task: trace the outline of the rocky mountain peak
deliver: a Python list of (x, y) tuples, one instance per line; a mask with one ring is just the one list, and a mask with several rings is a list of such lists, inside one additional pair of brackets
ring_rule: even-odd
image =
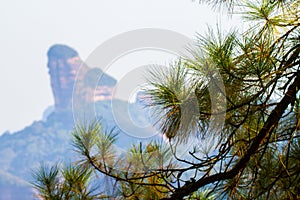
[(48, 51), (47, 56), (48, 54), (48, 58), (57, 59), (66, 59), (76, 57), (78, 57), (78, 52), (73, 49), (70, 47), (66, 45), (58, 44), (54, 44), (56, 45), (51, 46)]
[[(104, 73), (100, 69), (96, 68), (91, 68), (86, 65), (80, 58), (78, 53), (72, 48), (66, 45), (56, 44), (51, 47), (48, 51), (48, 66), (51, 83), (51, 86), (54, 97), (55, 103), (55, 111), (60, 112), (71, 108), (74, 85), (78, 83), (80, 87), (80, 91), (75, 92), (82, 97), (84, 101), (92, 102), (100, 100), (107, 100), (112, 98), (112, 93), (116, 80)], [(102, 80), (98, 80), (100, 76)], [(79, 70), (80, 70), (80, 74), (78, 75)]]

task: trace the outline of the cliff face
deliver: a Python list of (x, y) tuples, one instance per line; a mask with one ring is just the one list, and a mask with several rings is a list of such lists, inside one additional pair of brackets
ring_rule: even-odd
[[(82, 98), (83, 101), (88, 102), (94, 102), (100, 100), (108, 100), (112, 99), (112, 94), (113, 88), (116, 83), (116, 80), (109, 76), (103, 73), (100, 69), (96, 68), (91, 68), (86, 65), (80, 58), (77, 52), (73, 49), (65, 45), (57, 45), (52, 46), (47, 53), (48, 57), (48, 66), (51, 83), (52, 91), (54, 96), (55, 104), (55, 111), (59, 112), (70, 109), (72, 104), (72, 98), (75, 84), (77, 84), (76, 93), (77, 97)], [(80, 74), (77, 73), (80, 69)], [(102, 78), (98, 80), (100, 76)]]

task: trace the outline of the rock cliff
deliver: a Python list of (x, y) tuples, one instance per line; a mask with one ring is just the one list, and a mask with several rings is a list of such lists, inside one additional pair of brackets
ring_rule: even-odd
[[(56, 44), (51, 47), (47, 53), (48, 57), (48, 66), (51, 83), (52, 91), (54, 96), (55, 106), (55, 111), (59, 112), (71, 109), (73, 95), (78, 95), (77, 97), (81, 98), (84, 102), (93, 102), (101, 100), (108, 100), (112, 99), (112, 94), (113, 88), (116, 83), (116, 80), (104, 73), (98, 68), (91, 68), (86, 65), (81, 59), (76, 51), (70, 47), (64, 45)], [(74, 94), (74, 87), (77, 83), (76, 90)], [(77, 72), (80, 70), (80, 73)]]

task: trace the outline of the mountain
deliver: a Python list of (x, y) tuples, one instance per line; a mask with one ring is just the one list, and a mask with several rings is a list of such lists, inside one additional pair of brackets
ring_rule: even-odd
[[(43, 119), (32, 123), (31, 125), (18, 132), (12, 133), (7, 132), (0, 136), (0, 200), (29, 200), (34, 199), (34, 193), (29, 183), (32, 179), (31, 175), (33, 170), (38, 167), (41, 162), (53, 164), (59, 162), (72, 162), (78, 159), (76, 155), (72, 150), (71, 141), (71, 133), (75, 126), (74, 119), (74, 110), (72, 107), (72, 101), (74, 109), (74, 98), (77, 100), (77, 111), (83, 111), (92, 105), (97, 119), (101, 119), (104, 130), (109, 130), (116, 127), (116, 129), (119, 133), (118, 147), (122, 149), (129, 147), (131, 143), (143, 140), (129, 135), (124, 132), (140, 133), (141, 129), (131, 125), (131, 119), (127, 117), (124, 113), (128, 113), (128, 108), (134, 120), (142, 124), (147, 122), (148, 118), (141, 111), (142, 107), (131, 104), (127, 102), (112, 98), (112, 92), (117, 82), (114, 78), (104, 73), (98, 68), (91, 68), (82, 61), (76, 51), (70, 47), (58, 44), (51, 47), (47, 53), (48, 59), (48, 66), (55, 105), (45, 110)], [(123, 128), (119, 129), (121, 123)], [(118, 117), (118, 123), (115, 122)], [(114, 104), (114, 109), (111, 108)]]

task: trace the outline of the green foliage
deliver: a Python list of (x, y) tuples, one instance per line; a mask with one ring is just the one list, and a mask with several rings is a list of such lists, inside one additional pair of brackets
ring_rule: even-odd
[[(73, 133), (75, 151), (82, 157), (78, 162), (79, 169), (88, 169), (108, 177), (107, 185), (112, 189), (107, 194), (110, 198), (129, 199), (273, 199), (299, 199), (300, 146), (299, 137), (299, 130), (300, 48), (299, 34), (300, 30), (300, 1), (275, 1), (269, 0), (253, 1), (213, 1), (219, 3), (229, 3), (230, 8), (243, 16), (247, 23), (247, 31), (232, 31), (224, 34), (219, 28), (216, 33), (209, 28), (208, 34), (197, 38), (197, 49), (191, 50), (192, 57), (182, 58), (168, 69), (152, 71), (149, 81), (152, 86), (147, 92), (150, 97), (150, 106), (156, 109), (157, 125), (169, 141), (164, 143), (154, 142), (147, 144), (137, 144), (122, 153), (114, 147), (116, 136), (113, 132), (105, 133), (97, 122), (84, 126), (78, 126)], [(50, 170), (51, 174), (40, 172), (46, 181), (37, 185), (39, 192), (56, 190), (45, 186), (48, 182), (56, 184), (56, 170)]]
[[(147, 92), (151, 97), (151, 106), (155, 106), (162, 115), (158, 124), (162, 132), (172, 141), (177, 140), (184, 143), (195, 138), (195, 134), (191, 134), (190, 130), (198, 130), (197, 135), (203, 135), (208, 139), (214, 137), (217, 141), (213, 147), (219, 152), (211, 151), (201, 155), (204, 151), (201, 147), (197, 146), (190, 152), (191, 158), (185, 160), (177, 159), (191, 167), (188, 171), (198, 178), (198, 183), (188, 183), (183, 186), (179, 186), (171, 196), (176, 199), (185, 196), (207, 184), (212, 183), (215, 192), (220, 192), (221, 198), (246, 199), (266, 198), (277, 199), (296, 199), (298, 190), (298, 175), (292, 172), (298, 168), (291, 164), (292, 150), (297, 142), (299, 135), (297, 96), (300, 87), (299, 80), (299, 54), (300, 50), (299, 43), (295, 36), (299, 33), (299, 1), (242, 1), (233, 7), (247, 22), (248, 29), (244, 32), (232, 31), (223, 34), (218, 28), (216, 33), (209, 29), (207, 35), (198, 37), (198, 49), (191, 49), (192, 57), (181, 59), (180, 63), (176, 64), (181, 71), (186, 72), (179, 80), (190, 80), (188, 81), (177, 81), (182, 85), (176, 88), (172, 77), (175, 77), (179, 70), (173, 70), (172, 75), (166, 75), (160, 71), (154, 74), (156, 81), (151, 82), (154, 89)], [(186, 126), (181, 111), (183, 107), (175, 97), (185, 91), (189, 88), (189, 93), (195, 93), (198, 101), (199, 114), (194, 127), (188, 131), (182, 131), (177, 127)], [(221, 116), (224, 112), (224, 127), (212, 132), (210, 123), (207, 127), (207, 120), (216, 121), (217, 114), (212, 106), (224, 108), (217, 110)], [(222, 106), (222, 101), (226, 102), (226, 106)], [(203, 172), (202, 177), (196, 174)], [(221, 101), (213, 101), (213, 99), (221, 99)], [(178, 169), (178, 174), (183, 173)], [(210, 90), (213, 86), (216, 90)], [(220, 79), (224, 85), (223, 89)], [(193, 168), (198, 169), (193, 172)]]
[(187, 198), (185, 199), (194, 200), (213, 200), (217, 199), (216, 196), (217, 195), (211, 195), (209, 189), (204, 189), (206, 190), (199, 190), (195, 192), (192, 194)]
[(181, 62), (179, 62), (169, 69), (165, 69), (161, 71), (152, 71), (150, 75), (149, 82), (152, 84), (153, 88), (148, 90), (147, 93), (151, 97), (149, 106), (157, 108), (160, 114), (162, 109), (165, 113), (157, 116), (159, 122), (163, 122), (159, 124), (161, 132), (169, 138), (173, 138), (175, 135), (175, 133), (182, 134), (181, 139), (185, 139), (184, 135), (188, 133), (195, 133), (198, 119), (196, 118), (198, 115), (196, 107), (197, 103), (196, 97), (194, 91), (196, 84), (193, 80), (188, 78), (189, 71), (183, 67)]
[(39, 192), (37, 197), (47, 200), (77, 200), (75, 199), (86, 200), (98, 199), (102, 197), (92, 194), (96, 190), (90, 188), (89, 183), (91, 176), (92, 171), (88, 169), (83, 167), (70, 165), (65, 167), (61, 169), (58, 165), (51, 166), (51, 167), (43, 163), (38, 170), (33, 173), (33, 177), (37, 181), (32, 184)]
[[(133, 146), (126, 152), (126, 156), (123, 154), (117, 154), (118, 151), (114, 145), (117, 135), (114, 131), (106, 132), (102, 130), (102, 125), (98, 122), (94, 122), (87, 125), (78, 125), (73, 132), (73, 148), (77, 152), (81, 159), (74, 164), (67, 167), (61, 168), (57, 165), (52, 167), (46, 165), (42, 165), (39, 170), (33, 173), (34, 180), (33, 184), (39, 193), (38, 196), (44, 199), (81, 199), (106, 198), (121, 198), (134, 199), (138, 198), (149, 199), (161, 199), (170, 190), (170, 186), (166, 185), (166, 181), (161, 171), (166, 165), (171, 167), (170, 150), (165, 144), (155, 142), (149, 143), (145, 148), (141, 144), (137, 146)], [(107, 191), (105, 196), (100, 192), (90, 188), (88, 181), (93, 180), (92, 171), (102, 173), (110, 177), (106, 183), (107, 190), (113, 190), (110, 192)], [(152, 172), (153, 169), (157, 172)]]
[(57, 187), (59, 182), (58, 173), (59, 171), (57, 166), (51, 166), (51, 167), (44, 165), (42, 165), (38, 171), (34, 173), (34, 178), (36, 179), (37, 183), (34, 183), (34, 185), (40, 192), (41, 193), (40, 196), (45, 199), (59, 199), (59, 194), (56, 187)]

